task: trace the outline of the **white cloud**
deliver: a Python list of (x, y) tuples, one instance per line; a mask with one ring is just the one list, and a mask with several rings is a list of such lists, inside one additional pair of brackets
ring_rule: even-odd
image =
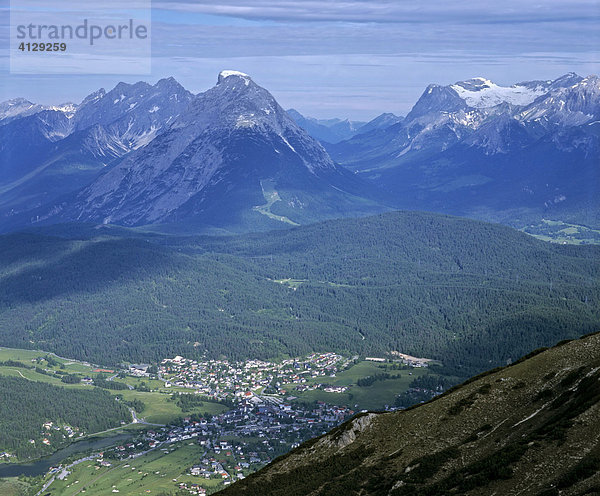
[(600, 19), (598, 4), (597, 0), (543, 0), (535, 2), (524, 2), (520, 0), (487, 0), (450, 2), (446, 0), (410, 1), (388, 0), (365, 0), (359, 1), (331, 0), (327, 2), (311, 0), (233, 0), (217, 2), (204, 0), (174, 0), (156, 0), (153, 7), (169, 10), (254, 19), (294, 21), (332, 21), (398, 23), (435, 22), (538, 22), (542, 20)]

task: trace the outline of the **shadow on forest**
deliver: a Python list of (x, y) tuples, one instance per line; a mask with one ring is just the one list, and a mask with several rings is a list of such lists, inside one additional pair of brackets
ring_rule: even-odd
[[(33, 303), (48, 300), (61, 295), (72, 295), (97, 292), (113, 284), (135, 279), (153, 277), (177, 267), (182, 262), (172, 251), (144, 241), (129, 239), (99, 239), (81, 242), (45, 237), (38, 239), (31, 235), (16, 235), (4, 240), (4, 246), (0, 246), (0, 302), (9, 306), (21, 303)], [(28, 237), (35, 245), (26, 243)]]

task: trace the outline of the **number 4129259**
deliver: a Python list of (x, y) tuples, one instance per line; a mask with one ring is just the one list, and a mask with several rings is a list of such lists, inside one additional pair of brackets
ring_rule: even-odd
[(21, 42), (17, 49), (21, 51), (34, 52), (56, 52), (60, 51), (64, 52), (67, 48), (67, 44), (63, 42), (61, 43), (35, 43), (27, 43)]

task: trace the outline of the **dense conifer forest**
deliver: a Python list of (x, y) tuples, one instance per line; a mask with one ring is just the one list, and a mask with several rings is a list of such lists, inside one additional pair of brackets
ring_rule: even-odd
[(442, 360), (447, 373), (464, 376), (513, 360), (537, 347), (597, 330), (600, 322), (600, 246), (564, 246), (543, 242), (507, 227), (428, 213), (398, 212), (365, 218), (338, 220), (285, 230), (229, 237), (167, 236), (118, 228), (60, 226), (32, 232), (0, 236), (0, 345), (42, 349), (97, 363), (152, 362), (173, 355), (239, 358), (297, 356), (313, 351), (336, 351), (350, 354), (381, 355), (393, 350)]
[[(121, 421), (130, 421), (131, 416), (127, 407), (119, 403), (107, 392), (97, 388), (89, 389), (70, 389), (15, 377), (0, 376), (0, 451), (6, 451), (21, 460), (29, 457), (52, 452), (78, 438), (80, 433), (88, 434), (119, 426)], [(69, 438), (69, 432), (66, 426), (71, 429), (73, 435)]]

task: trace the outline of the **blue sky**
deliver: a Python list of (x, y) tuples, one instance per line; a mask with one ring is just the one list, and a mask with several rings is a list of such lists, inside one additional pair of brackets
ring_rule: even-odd
[[(386, 110), (405, 115), (428, 83), (447, 84), (477, 76), (484, 76), (500, 84), (536, 79), (552, 79), (571, 71), (584, 75), (600, 72), (600, 0), (531, 0), (475, 1), (418, 0), (374, 1), (368, 0), (292, 1), (240, 0), (218, 1), (154, 0), (152, 4), (152, 73), (148, 75), (18, 75), (9, 73), (8, 52), (8, 1), (0, 0), (2, 50), (0, 54), (0, 100), (21, 96), (45, 104), (79, 100), (100, 87), (111, 88), (120, 81), (133, 82), (139, 80), (154, 82), (162, 77), (173, 76), (193, 93), (203, 91), (214, 85), (220, 69), (236, 69), (250, 74), (257, 83), (269, 89), (285, 108), (293, 107), (305, 114), (320, 117), (347, 117), (355, 119), (369, 119)], [(53, 0), (52, 5), (68, 5), (75, 0)]]

